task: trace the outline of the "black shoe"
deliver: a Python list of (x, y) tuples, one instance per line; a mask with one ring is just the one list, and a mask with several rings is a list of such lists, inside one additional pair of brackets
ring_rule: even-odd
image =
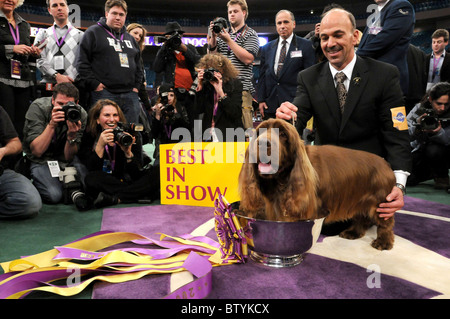
[(116, 205), (118, 202), (118, 197), (101, 192), (100, 192), (98, 196), (94, 202), (94, 206), (97, 208), (100, 208), (108, 206)]
[(91, 204), (86, 194), (80, 191), (77, 191), (72, 193), (72, 200), (76, 207), (79, 211), (86, 211), (90, 209), (91, 208)]

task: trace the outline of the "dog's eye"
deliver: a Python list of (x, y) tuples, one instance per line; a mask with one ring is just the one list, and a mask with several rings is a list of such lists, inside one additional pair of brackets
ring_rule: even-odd
[(281, 130), (280, 131), (279, 135), (281, 139), (282, 138), (286, 139), (287, 137), (287, 135), (285, 131)]

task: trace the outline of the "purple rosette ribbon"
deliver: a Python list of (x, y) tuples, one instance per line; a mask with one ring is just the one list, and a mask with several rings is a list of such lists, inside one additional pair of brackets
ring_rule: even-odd
[(247, 243), (243, 230), (231, 206), (220, 193), (219, 196), (215, 201), (215, 229), (220, 246), (220, 250), (222, 254), (222, 259), (225, 263), (230, 262), (236, 262), (245, 263), (248, 256)]

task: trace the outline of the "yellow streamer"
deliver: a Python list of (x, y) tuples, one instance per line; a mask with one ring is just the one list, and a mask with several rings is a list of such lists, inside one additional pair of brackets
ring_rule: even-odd
[[(116, 283), (139, 279), (150, 274), (158, 274), (177, 273), (186, 270), (183, 265), (192, 249), (187, 248), (173, 256), (162, 259), (155, 259), (148, 255), (139, 252), (114, 250), (89, 263), (83, 263), (75, 262), (71, 259), (54, 259), (59, 253), (58, 249), (53, 249), (37, 254), (0, 264), (5, 272), (19, 272), (0, 282), (0, 287), (10, 281), (20, 279), (21, 276), (26, 276), (41, 273), (58, 270), (62, 271), (62, 275), (45, 283), (35, 283), (42, 286), (17, 292), (7, 297), (9, 299), (17, 299), (32, 291), (42, 291), (54, 293), (63, 296), (71, 296), (79, 293), (95, 280)], [(137, 240), (148, 240), (148, 238), (134, 233), (122, 232), (113, 232), (93, 236), (62, 246), (63, 247), (79, 249), (85, 251), (97, 252), (117, 244)], [(203, 242), (164, 234), (160, 234), (160, 239), (169, 238), (183, 245), (195, 246), (210, 249), (214, 253), (196, 252), (202, 256), (208, 256), (213, 267), (240, 262), (236, 259), (225, 262), (221, 259), (221, 249)], [(79, 268), (84, 273), (91, 271), (104, 271), (110, 273), (106, 275), (98, 275), (81, 282), (81, 277), (73, 277), (80, 279), (79, 282), (66, 287), (52, 286), (51, 283), (65, 278), (69, 281), (70, 275), (63, 275), (64, 272), (70, 273)], [(117, 274), (113, 272), (123, 272)]]
[[(78, 249), (96, 251), (121, 243), (134, 240), (143, 239), (147, 239), (147, 238), (137, 234), (124, 232), (117, 232), (113, 233), (102, 234), (62, 246), (63, 247), (77, 248)], [(59, 251), (56, 249), (52, 249), (47, 251), (20, 259), (25, 265), (29, 265), (30, 262), (38, 267), (50, 267), (58, 264), (61, 260), (53, 260), (54, 257), (58, 255)], [(10, 266), (11, 262), (5, 262), (0, 264), (5, 272), (11, 272)], [(17, 261), (15, 265), (20, 264)]]

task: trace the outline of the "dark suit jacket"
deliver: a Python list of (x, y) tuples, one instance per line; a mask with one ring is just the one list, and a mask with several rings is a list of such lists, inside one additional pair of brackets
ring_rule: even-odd
[(400, 83), (404, 94), (406, 95), (408, 91), (408, 83), (409, 81), (407, 59), (407, 53), (414, 27), (415, 21), (415, 15), (413, 7), (409, 1), (403, 0), (391, 0), (385, 5), (381, 11), (380, 21), (382, 29), (377, 35), (369, 34), (369, 30), (366, 26), (356, 53), (361, 56), (371, 57), (375, 59), (395, 65), (398, 69), (400, 73)]
[[(269, 108), (267, 110), (268, 113), (275, 113), (280, 104), (286, 101), (292, 102), (295, 96), (296, 88), (296, 79), (299, 72), (311, 66), (315, 63), (315, 53), (309, 41), (294, 35), (288, 51), (286, 57), (284, 64), (279, 76), (275, 75), (274, 66), (279, 38), (270, 42), (261, 49), (261, 53), (260, 76), (258, 82), (258, 88), (257, 92), (258, 102), (266, 102)], [(302, 57), (291, 57), (292, 52), (301, 51)]]
[(408, 49), (408, 53), (407, 57), (409, 74), (409, 88), (408, 93), (405, 98), (406, 102), (407, 113), (422, 99), (426, 92), (427, 80), (428, 74), (428, 70), (426, 67), (426, 63), (427, 55), (419, 48), (411, 44)]
[[(450, 82), (450, 53), (446, 51), (445, 56), (440, 73), (440, 78), (441, 82)], [(426, 60), (426, 64), (427, 80), (428, 78), (428, 74), (430, 65), (431, 57), (431, 53), (427, 55)]]
[[(402, 94), (398, 79), (399, 74), (397, 69), (391, 65), (368, 58), (358, 57), (351, 78), (346, 102), (342, 116), (339, 109), (338, 99), (328, 62), (322, 62), (299, 73), (297, 93), (293, 103), (298, 107), (298, 131), (303, 132), (308, 120), (313, 116), (320, 144), (331, 144), (374, 153), (385, 158), (391, 165), (392, 169), (399, 170), (411, 171), (411, 153), (408, 130), (399, 131), (393, 124), (391, 109), (404, 105)], [(406, 113), (403, 118), (406, 122)]]

